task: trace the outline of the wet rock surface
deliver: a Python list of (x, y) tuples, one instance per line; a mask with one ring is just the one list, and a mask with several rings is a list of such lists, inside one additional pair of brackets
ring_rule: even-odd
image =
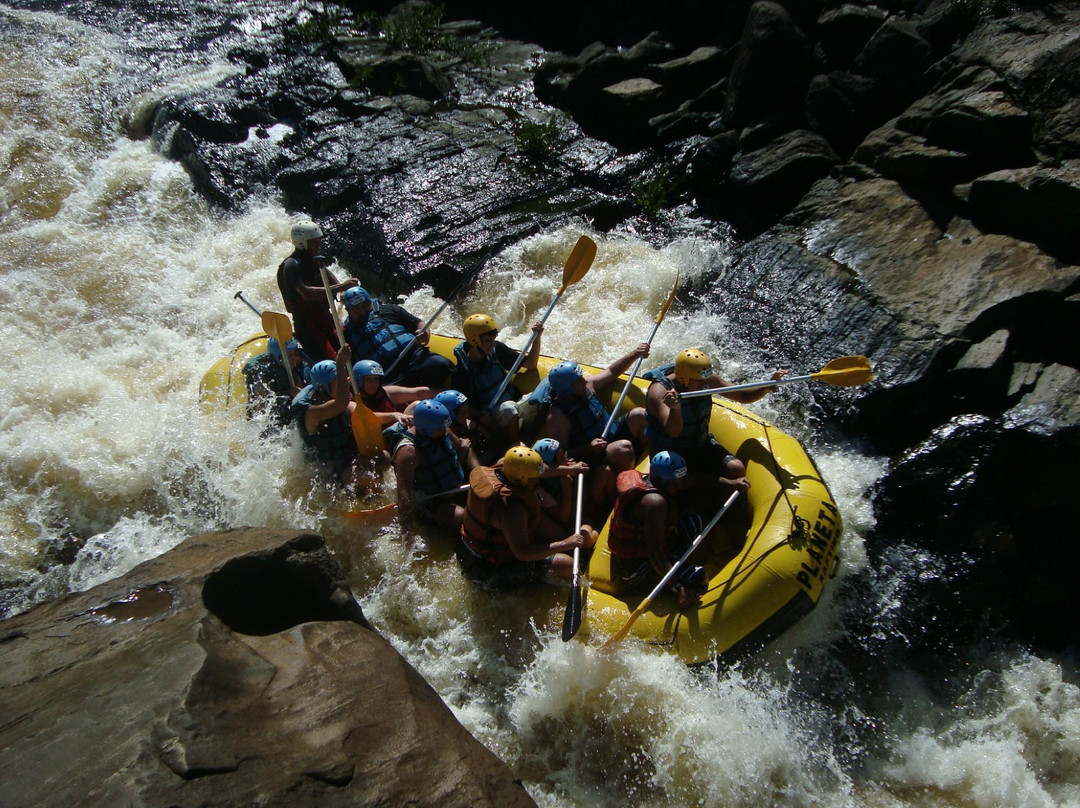
[(38, 607), (0, 624), (0, 802), (4, 805), (320, 805), (530, 806), (535, 804), (498, 759), (470, 736), (421, 677), (370, 627), (321, 538), (312, 534), (246, 529), (195, 537), (113, 581)]

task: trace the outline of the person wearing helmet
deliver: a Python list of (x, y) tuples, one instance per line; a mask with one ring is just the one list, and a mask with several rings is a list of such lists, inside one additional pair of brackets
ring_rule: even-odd
[(557, 439), (546, 437), (535, 442), (532, 448), (539, 454), (547, 470), (541, 478), (536, 490), (542, 507), (564, 530), (570, 528), (575, 502), (575, 482), (571, 476), (588, 472), (589, 468), (587, 464), (570, 460)]
[(382, 366), (374, 360), (360, 360), (354, 364), (353, 371), (361, 401), (373, 413), (384, 428), (403, 422), (406, 426), (411, 419), (408, 413), (409, 405), (422, 400), (431, 399), (434, 395), (434, 391), (426, 387), (408, 387), (384, 384), (385, 376)]
[[(448, 386), (453, 367), (452, 362), (444, 357), (434, 354), (425, 347), (431, 335), (420, 320), (400, 305), (380, 302), (372, 298), (369, 292), (360, 286), (344, 291), (342, 297), (348, 316), (343, 326), (343, 332), (356, 357), (377, 361), (386, 369), (393, 367), (391, 382), (411, 387), (444, 388)], [(404, 351), (409, 352), (398, 361)]]
[(290, 408), (292, 400), (303, 388), (309, 368), (304, 361), (299, 342), (294, 339), (287, 340), (286, 353), (291, 368), (294, 385), (290, 382), (281, 347), (275, 339), (269, 338), (267, 342), (267, 352), (252, 356), (244, 365), (242, 371), (244, 375), (248, 399), (246, 411), (249, 419), (265, 414), (268, 419), (268, 429), (280, 428), (290, 421), (292, 416)]
[[(334, 358), (339, 347), (334, 320), (327, 301), (319, 266), (327, 260), (320, 252), (323, 232), (317, 224), (308, 220), (293, 222), (290, 235), (294, 246), (294, 252), (282, 262), (277, 271), (277, 283), (287, 311), (292, 314), (294, 334), (313, 362)], [(354, 278), (340, 283), (333, 274), (328, 272), (332, 294), (337, 294), (359, 285)]]
[(544, 512), (535, 490), (546, 467), (538, 452), (525, 446), (516, 446), (508, 449), (499, 465), (477, 467), (470, 475), (470, 487), (457, 548), (457, 557), (465, 575), (476, 582), (497, 589), (510, 589), (543, 581), (569, 581), (573, 572), (573, 551), (577, 548), (592, 548), (597, 534), (588, 524), (567, 537), (566, 529)]
[[(517, 443), (519, 429), (523, 420), (528, 420), (533, 414), (527, 400), (519, 402), (522, 393), (511, 382), (493, 405), (492, 400), (509, 371), (517, 361), (519, 353), (497, 339), (498, 328), (494, 319), (486, 314), (472, 314), (463, 323), (464, 340), (453, 349), (457, 365), (452, 386), (465, 393), (472, 409), (477, 414), (481, 431), (490, 442), (496, 456), (508, 445)], [(532, 328), (536, 335), (521, 365), (522, 370), (534, 370), (538, 364), (543, 323), (538, 321)]]
[[(683, 550), (678, 543), (679, 510), (676, 495), (684, 484), (687, 472), (686, 461), (676, 452), (662, 451), (651, 456), (648, 474), (632, 469), (619, 473), (617, 480), (617, 498), (609, 527), (608, 548), (611, 554), (614, 577), (625, 593), (649, 593), (668, 572)], [(686, 564), (668, 586), (675, 595), (680, 610), (696, 605), (703, 590), (704, 569)]]
[(417, 519), (457, 532), (465, 512), (461, 502), (464, 493), (443, 496), (460, 488), (465, 483), (464, 454), (449, 433), (451, 417), (446, 407), (431, 398), (417, 403), (412, 413), (412, 422), (394, 449), (392, 458), (397, 480), (397, 502), (399, 519), (407, 534), (415, 534)]
[(446, 407), (451, 416), (451, 422), (450, 431), (467, 455), (466, 467), (470, 469), (483, 464), (480, 453), (480, 440), (477, 429), (472, 417), (472, 412), (468, 402), (468, 398), (460, 391), (453, 389), (447, 389), (435, 394), (434, 399)]
[[(716, 389), (718, 394), (724, 395), (722, 388), (732, 384), (715, 373), (710, 358), (702, 350), (691, 348), (680, 351), (673, 365), (643, 374), (651, 383), (646, 396), (646, 435), (651, 453), (669, 449), (683, 456), (697, 485), (710, 485), (710, 480), (717, 479), (721, 485), (745, 492), (749, 487), (744, 463), (715, 441), (710, 432), (712, 397), (680, 398), (679, 393), (710, 388)], [(775, 388), (735, 392), (727, 396), (742, 403), (749, 403), (759, 399)], [(779, 370), (771, 377), (777, 381), (787, 374), (788, 370)]]
[(591, 492), (612, 489), (618, 472), (634, 467), (639, 445), (643, 447), (646, 416), (644, 408), (635, 406), (623, 417), (614, 422), (609, 434), (602, 434), (611, 414), (597, 397), (596, 392), (617, 381), (636, 359), (649, 356), (650, 345), (643, 341), (632, 351), (597, 373), (586, 375), (578, 362), (564, 361), (557, 364), (546, 375), (550, 391), (546, 428), (547, 434), (561, 443), (570, 458), (587, 462), (593, 469), (589, 476), (590, 510), (596, 520), (607, 516), (602, 504)]
[(310, 382), (292, 401), (291, 408), (308, 458), (319, 465), (335, 480), (347, 486), (355, 486), (361, 479), (358, 461), (359, 456), (350, 418), (356, 403), (351, 400), (349, 379), (351, 352), (347, 345), (339, 351), (335, 360), (321, 360), (313, 365), (309, 374)]

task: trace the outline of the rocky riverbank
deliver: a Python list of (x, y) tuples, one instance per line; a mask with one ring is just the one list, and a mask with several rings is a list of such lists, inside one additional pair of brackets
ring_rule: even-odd
[(5, 621), (0, 628), (0, 802), (4, 805), (308, 805), (526, 806), (535, 805), (506, 767), (459, 724), (435, 692), (367, 623), (336, 562), (317, 535), (248, 529), (198, 536), (121, 577)]

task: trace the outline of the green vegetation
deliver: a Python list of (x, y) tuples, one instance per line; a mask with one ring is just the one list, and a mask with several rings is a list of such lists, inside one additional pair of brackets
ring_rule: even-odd
[(654, 215), (667, 206), (674, 189), (674, 184), (669, 169), (665, 166), (643, 176), (632, 184), (632, 193), (638, 205), (645, 214), (650, 216)]
[(558, 149), (561, 131), (558, 121), (554, 116), (543, 123), (539, 123), (529, 120), (522, 120), (513, 125), (511, 131), (518, 151), (534, 158), (546, 157), (555, 153)]
[(297, 32), (301, 40), (308, 43), (320, 43), (325, 44), (331, 42), (334, 36), (338, 33), (344, 22), (344, 18), (340, 10), (333, 9), (326, 11), (320, 12), (299, 23), (297, 27)]
[(444, 11), (443, 6), (417, 6), (404, 9), (383, 20), (371, 12), (366, 12), (356, 23), (357, 27), (372, 33), (381, 33), (392, 48), (408, 51), (422, 55), (437, 51), (442, 51), (459, 57), (476, 66), (490, 68), (495, 47), (492, 43), (461, 41), (453, 34), (440, 29)]
[(952, 8), (959, 12), (964, 17), (973, 22), (994, 17), (1003, 16), (1009, 13), (1010, 9), (1008, 0), (952, 0)]

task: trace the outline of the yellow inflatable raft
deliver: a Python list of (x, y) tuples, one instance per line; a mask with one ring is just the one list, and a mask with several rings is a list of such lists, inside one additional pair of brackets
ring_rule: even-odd
[[(714, 395), (710, 429), (715, 439), (745, 463), (751, 488), (745, 497), (740, 497), (687, 563), (705, 565), (710, 584), (699, 608), (678, 612), (673, 595), (658, 596), (633, 626), (629, 636), (672, 650), (690, 665), (766, 643), (812, 609), (838, 568), (842, 520), (836, 505), (815, 464), (798, 441), (741, 405)], [(582, 633), (602, 641), (620, 629), (645, 596), (619, 594), (613, 578), (605, 525), (590, 561)], [(214, 411), (245, 407), (247, 395), (242, 369), (249, 357), (265, 351), (266, 335), (258, 335), (239, 345), (231, 355), (216, 362), (201, 381), (201, 398), (205, 407)], [(514, 383), (527, 396), (560, 359), (543, 355), (536, 370), (519, 372)], [(621, 408), (643, 407), (648, 381), (636, 379)], [(428, 348), (453, 360), (453, 349), (461, 338), (433, 335)], [(626, 378), (598, 393), (609, 410), (616, 403)], [(648, 470), (647, 456), (637, 467)], [(599, 369), (584, 365), (587, 375)], [(723, 496), (717, 496), (716, 507), (721, 507)], [(713, 514), (701, 514), (706, 523)]]

